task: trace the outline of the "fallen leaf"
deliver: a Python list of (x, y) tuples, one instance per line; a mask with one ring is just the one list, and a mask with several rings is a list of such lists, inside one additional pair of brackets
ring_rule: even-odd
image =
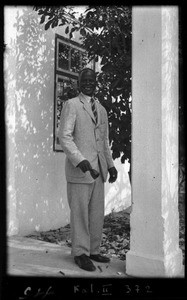
[(102, 272), (103, 272), (101, 267), (99, 265), (97, 266), (101, 273)]
[(109, 253), (114, 254), (115, 254), (115, 250), (113, 249), (109, 249)]
[(122, 273), (121, 272), (117, 272), (118, 275), (122, 275)]
[(60, 271), (58, 272), (65, 276), (65, 273), (62, 271)]

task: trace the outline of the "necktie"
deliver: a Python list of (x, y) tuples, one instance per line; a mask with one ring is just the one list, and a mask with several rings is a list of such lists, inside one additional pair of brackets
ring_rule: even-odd
[(92, 110), (95, 118), (96, 124), (97, 122), (97, 117), (98, 119), (97, 112), (95, 104), (95, 101), (92, 97), (91, 100), (91, 104)]

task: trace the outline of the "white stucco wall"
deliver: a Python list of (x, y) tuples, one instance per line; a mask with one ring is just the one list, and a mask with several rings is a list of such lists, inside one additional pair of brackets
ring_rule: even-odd
[[(64, 167), (65, 157), (63, 153), (53, 151), (54, 94), (54, 55), (55, 33), (63, 35), (64, 31), (63, 27), (59, 27), (45, 31), (44, 26), (39, 24), (37, 13), (33, 11), (31, 7), (16, 8), (9, 6), (4, 9), (5, 22), (4, 39), (7, 46), (4, 57), (6, 112), (7, 156), (6, 160), (7, 168), (7, 227), (9, 235), (17, 234), (22, 235), (27, 234), (33, 231), (43, 231), (58, 228), (65, 225), (69, 222), (69, 210), (66, 193), (66, 184)], [(119, 160), (115, 160), (115, 164), (118, 170), (119, 174), (117, 182), (111, 185), (108, 182), (105, 186), (106, 198), (105, 202), (106, 214), (113, 210), (117, 211), (129, 206), (131, 201), (130, 194), (130, 186), (128, 176), (128, 164), (122, 165)], [(16, 20), (16, 14), (18, 10), (23, 16), (20, 27), (23, 26), (23, 32), (20, 36), (20, 30), (13, 27)]]

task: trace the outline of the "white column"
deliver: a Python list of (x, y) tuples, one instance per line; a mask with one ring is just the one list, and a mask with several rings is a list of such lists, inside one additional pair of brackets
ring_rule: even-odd
[(130, 222), (131, 229), (130, 244), (130, 249), (126, 257), (126, 273), (133, 276), (148, 277), (176, 277), (182, 270), (182, 253), (179, 247), (179, 224), (178, 201), (178, 7), (154, 7), (133, 7), (133, 25), (132, 30), (133, 34), (132, 79), (132, 180), (132, 210)]

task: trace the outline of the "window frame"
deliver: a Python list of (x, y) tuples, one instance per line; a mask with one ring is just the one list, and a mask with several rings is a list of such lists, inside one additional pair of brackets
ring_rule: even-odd
[[(53, 151), (56, 152), (63, 152), (62, 148), (58, 142), (58, 118), (57, 114), (58, 102), (57, 104), (58, 98), (57, 100), (58, 94), (57, 88), (58, 84), (58, 80), (59, 78), (63, 79), (72, 79), (78, 81), (78, 72), (75, 72), (70, 70), (71, 64), (71, 58), (70, 53), (71, 55), (71, 49), (75, 49), (81, 52), (81, 53), (85, 53), (86, 51), (81, 44), (77, 42), (64, 37), (56, 33), (55, 35), (55, 39), (54, 64), (54, 114), (53, 135)], [(60, 68), (59, 65), (59, 47), (60, 43), (64, 44), (70, 47), (70, 49), (68, 59), (68, 68), (70, 69)], [(89, 63), (92, 65), (88, 67), (91, 67), (94, 71), (95, 69), (95, 60), (93, 60)], [(63, 99), (62, 101), (62, 108), (63, 106)], [(81, 68), (82, 66), (82, 60), (81, 62)], [(66, 101), (65, 99), (64, 102)]]

